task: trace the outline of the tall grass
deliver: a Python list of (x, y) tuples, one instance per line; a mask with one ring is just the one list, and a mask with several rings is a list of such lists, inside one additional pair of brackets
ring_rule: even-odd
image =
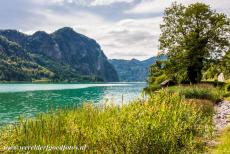
[[(205, 113), (203, 109), (193, 103), (189, 103), (182, 97), (176, 93), (170, 93), (166, 91), (160, 91), (157, 95), (152, 96), (146, 101), (138, 100), (120, 107), (114, 105), (106, 106), (99, 108), (89, 104), (85, 104), (81, 107), (70, 110), (60, 110), (54, 113), (46, 114), (42, 114), (33, 119), (25, 120), (21, 120), (18, 125), (7, 127), (1, 132), (0, 143), (0, 147), (16, 145), (24, 146), (33, 145), (72, 145), (79, 146), (86, 145), (87, 147), (85, 152), (106, 153), (182, 153), (201, 152), (205, 150), (205, 146), (204, 141), (212, 134), (212, 114)], [(37, 151), (31, 151), (35, 153)]]
[(219, 141), (217, 147), (216, 147), (210, 151), (212, 152), (210, 153), (217, 154), (223, 154), (227, 153), (226, 154), (230, 153), (230, 127), (228, 127), (225, 131), (224, 129), (224, 133), (223, 131), (219, 139)]
[(196, 84), (198, 85), (186, 86), (177, 86), (168, 88), (172, 91), (177, 92), (186, 98), (191, 99), (204, 99), (209, 100), (214, 102), (218, 102), (222, 100), (223, 99), (223, 95), (225, 94), (224, 90), (221, 89), (217, 87), (211, 86), (213, 85), (203, 84)]

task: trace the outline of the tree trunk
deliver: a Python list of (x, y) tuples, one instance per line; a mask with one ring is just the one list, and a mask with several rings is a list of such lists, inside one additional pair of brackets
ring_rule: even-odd
[(188, 77), (191, 83), (199, 83), (201, 81), (202, 77), (202, 71), (201, 73), (203, 66), (203, 58), (200, 58), (196, 61), (198, 62), (193, 63), (193, 65), (189, 66), (187, 69), (187, 71)]

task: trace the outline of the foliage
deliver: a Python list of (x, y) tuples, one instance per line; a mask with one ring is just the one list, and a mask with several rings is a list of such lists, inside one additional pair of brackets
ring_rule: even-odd
[(16, 80), (25, 81), (32, 81), (33, 79), (48, 78), (52, 78), (54, 73), (44, 67), (40, 66), (40, 65), (33, 61), (26, 51), (21, 48), (17, 43), (9, 41), (4, 37), (0, 36), (0, 58), (1, 56), (0, 63), (0, 81), (18, 81)]
[(168, 79), (166, 75), (165, 74), (161, 74), (163, 75), (156, 77), (155, 82), (157, 84), (159, 84)]
[(206, 113), (200, 108), (202, 106), (194, 105), (193, 100), (189, 103), (182, 97), (175, 93), (170, 93), (166, 91), (161, 91), (152, 96), (146, 101), (138, 100), (122, 107), (110, 105), (105, 105), (101, 108), (88, 104), (84, 104), (83, 107), (70, 110), (61, 110), (48, 114), (42, 114), (33, 119), (25, 120), (21, 120), (19, 124), (11, 127), (6, 128), (1, 132), (0, 141), (0, 146), (21, 145), (79, 145), (77, 146), (86, 145), (87, 147), (86, 152), (89, 153), (145, 153), (182, 153), (203, 152), (205, 149), (204, 141), (212, 134), (212, 116)]
[(206, 66), (206, 68), (204, 68), (203, 73), (204, 71), (203, 75), (203, 79), (206, 80), (217, 80), (217, 76), (219, 73), (223, 73), (224, 75), (225, 80), (226, 80), (230, 79), (230, 49), (224, 56), (223, 58), (219, 59), (220, 60), (216, 62), (212, 61), (209, 62), (209, 65)]
[(159, 78), (162, 78), (167, 79), (167, 75), (166, 77), (165, 72), (163, 68), (164, 68), (165, 62), (166, 61), (160, 61), (158, 59), (154, 65), (153, 63), (149, 69), (149, 73), (148, 82), (150, 84), (157, 84), (161, 83)]
[(224, 74), (226, 79), (230, 79), (230, 49), (226, 54), (223, 59), (219, 64), (218, 66), (219, 66)]
[(144, 87), (144, 92), (149, 93), (153, 92), (160, 89), (162, 87), (158, 84), (152, 84), (148, 85), (145, 89)]
[(89, 81), (103, 81), (103, 79), (97, 76), (92, 76), (94, 75), (89, 76), (85, 75), (79, 75), (81, 74), (77, 71), (71, 68), (72, 67), (66, 64), (62, 64), (54, 60), (53, 60), (46, 56), (38, 54), (30, 54), (30, 55), (34, 60), (37, 63), (47, 68), (55, 74), (50, 78), (49, 79), (54, 82), (57, 82), (62, 81), (67, 82), (72, 81), (70, 82)]
[(206, 80), (217, 80), (217, 75), (222, 71), (218, 68), (220, 68), (218, 65), (214, 64), (212, 65), (210, 65), (207, 70), (204, 71), (203, 75), (203, 79)]
[(181, 4), (173, 3), (171, 7), (165, 9), (164, 22), (161, 26), (161, 30), (162, 32), (159, 40), (160, 42), (160, 49), (168, 56), (168, 60), (165, 66), (165, 70), (167, 75), (172, 75), (175, 79), (179, 76), (183, 75), (184, 80), (188, 80), (193, 83), (200, 82), (202, 78), (202, 70), (207, 64), (208, 66), (210, 60), (219, 60), (224, 53), (228, 51), (229, 47), (229, 37), (230, 27), (229, 20), (226, 15), (222, 13), (218, 13), (210, 8), (211, 7), (207, 5), (202, 3), (197, 3), (186, 6)]
[(225, 85), (225, 88), (226, 92), (230, 92), (230, 83), (229, 83)]

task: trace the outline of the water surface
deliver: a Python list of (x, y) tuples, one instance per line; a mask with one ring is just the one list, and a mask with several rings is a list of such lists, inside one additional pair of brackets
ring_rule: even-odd
[(41, 112), (47, 112), (51, 109), (62, 108), (67, 106), (72, 107), (76, 106), (80, 103), (85, 102), (100, 103), (109, 100), (118, 104), (122, 102), (122, 95), (125, 103), (136, 98), (137, 98), (142, 90), (146, 85), (145, 83), (107, 83), (105, 84), (0, 84), (0, 125), (16, 122), (21, 114), (26, 117), (31, 117)]

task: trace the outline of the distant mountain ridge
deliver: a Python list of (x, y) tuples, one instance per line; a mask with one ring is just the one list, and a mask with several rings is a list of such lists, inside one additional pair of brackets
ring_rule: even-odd
[(64, 27), (50, 34), (43, 31), (38, 31), (31, 35), (27, 35), (15, 30), (0, 30), (0, 81), (27, 81), (47, 79), (54, 81), (106, 81), (110, 82), (118, 81), (118, 76), (116, 70), (109, 62), (107, 58), (101, 49), (100, 45), (94, 40), (76, 32), (72, 28)]
[(147, 80), (149, 67), (159, 59), (159, 60), (163, 60), (166, 58), (162, 56), (160, 57), (152, 57), (148, 59), (142, 61), (135, 59), (136, 58), (130, 60), (114, 59), (109, 60), (111, 64), (113, 64), (118, 74), (120, 82), (121, 81), (127, 81), (131, 82), (140, 81), (145, 81)]

